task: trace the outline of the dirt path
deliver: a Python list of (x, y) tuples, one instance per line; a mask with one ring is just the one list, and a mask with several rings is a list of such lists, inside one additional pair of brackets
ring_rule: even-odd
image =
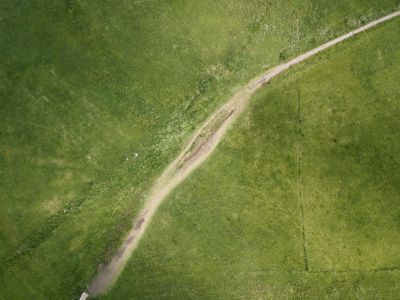
[(94, 296), (102, 293), (108, 289), (117, 278), (134, 250), (160, 204), (165, 197), (194, 170), (205, 161), (214, 150), (229, 127), (241, 113), (247, 104), (252, 94), (263, 85), (282, 72), (297, 64), (298, 64), (320, 52), (349, 38), (357, 34), (400, 15), (400, 10), (380, 19), (372, 22), (358, 29), (337, 38), (325, 44), (303, 54), (287, 62), (276, 67), (253, 80), (237, 93), (219, 109), (211, 115), (201, 128), (196, 132), (186, 148), (181, 153), (166, 169), (157, 181), (151, 191), (150, 196), (143, 209), (123, 243), (108, 265), (101, 268), (86, 292), (82, 294), (81, 299), (83, 300), (92, 295)]

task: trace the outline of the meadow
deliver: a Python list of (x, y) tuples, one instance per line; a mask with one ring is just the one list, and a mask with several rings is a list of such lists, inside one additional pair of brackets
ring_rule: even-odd
[(397, 299), (400, 292), (400, 176), (398, 172), (400, 165), (399, 107), (400, 43), (397, 37), (400, 29), (400, 20), (394, 20), (335, 47), (277, 77), (254, 96), (250, 106), (228, 133), (214, 154), (180, 186), (163, 203), (121, 277), (109, 293), (98, 299)]
[[(146, 194), (153, 181), (173, 158), (194, 130), (219, 104), (228, 99), (238, 88), (259, 73), (283, 60), (302, 52), (398, 7), (397, 1), (299, 1), (196, 1), (26, 1), (4, 0), (0, 5), (0, 202), (0, 299), (70, 299), (78, 296), (94, 276), (99, 265), (108, 259), (120, 242), (146, 198)], [(288, 180), (294, 175), (287, 169)]]

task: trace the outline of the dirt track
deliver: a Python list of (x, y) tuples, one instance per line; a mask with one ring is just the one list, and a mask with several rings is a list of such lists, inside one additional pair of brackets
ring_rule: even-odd
[(119, 249), (107, 266), (101, 268), (89, 287), (86, 292), (82, 293), (81, 299), (85, 299), (90, 295), (94, 296), (102, 293), (108, 289), (118, 277), (127, 261), (130, 257), (163, 199), (181, 182), (194, 170), (206, 160), (216, 147), (229, 127), (241, 113), (247, 104), (252, 94), (263, 85), (282, 72), (297, 64), (298, 64), (320, 52), (349, 38), (357, 34), (400, 15), (400, 11), (398, 11), (364, 26), (303, 54), (283, 64), (276, 67), (253, 80), (237, 93), (219, 109), (211, 115), (201, 128), (196, 132), (186, 148), (180, 154), (167, 168), (158, 179), (151, 191), (150, 196), (128, 235)]

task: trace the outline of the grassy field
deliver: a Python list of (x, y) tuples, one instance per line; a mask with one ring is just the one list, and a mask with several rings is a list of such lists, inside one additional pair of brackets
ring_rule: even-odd
[(256, 94), (250, 107), (233, 127), (211, 158), (186, 181), (164, 202), (119, 280), (111, 291), (100, 299), (315, 299), (398, 299), (400, 292), (400, 173), (400, 126), (398, 121), (400, 92), (398, 81), (400, 74), (400, 42), (398, 38), (400, 20), (394, 20), (330, 50), (280, 76)]
[[(339, 34), (386, 13), (398, 6), (397, 0), (369, 1), (273, 1), (125, 1), (26, 1), (4, 0), (0, 5), (0, 202), (0, 299), (68, 299), (78, 296), (94, 275), (99, 264), (108, 258), (120, 241), (146, 197), (146, 193), (153, 180), (174, 156), (197, 125), (216, 107), (249, 79), (282, 60), (311, 48)], [(281, 180), (295, 176), (288, 167)], [(292, 198), (288, 190), (287, 202)]]

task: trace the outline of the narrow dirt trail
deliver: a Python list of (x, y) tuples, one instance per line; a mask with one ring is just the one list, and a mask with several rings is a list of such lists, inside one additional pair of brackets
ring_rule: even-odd
[(206, 160), (216, 147), (229, 127), (237, 118), (241, 114), (248, 103), (251, 95), (263, 85), (279, 74), (293, 66), (300, 63), (322, 51), (366, 30), (391, 19), (400, 16), (400, 11), (397, 11), (362, 27), (339, 37), (270, 70), (250, 82), (233, 96), (233, 97), (220, 108), (212, 114), (195, 134), (187, 146), (173, 162), (169, 165), (156, 182), (151, 191), (150, 196), (128, 235), (121, 246), (108, 265), (101, 268), (96, 276), (86, 291), (82, 295), (80, 299), (84, 300), (90, 295), (95, 296), (105, 292), (115, 281), (133, 252), (160, 204), (165, 197), (194, 170)]

